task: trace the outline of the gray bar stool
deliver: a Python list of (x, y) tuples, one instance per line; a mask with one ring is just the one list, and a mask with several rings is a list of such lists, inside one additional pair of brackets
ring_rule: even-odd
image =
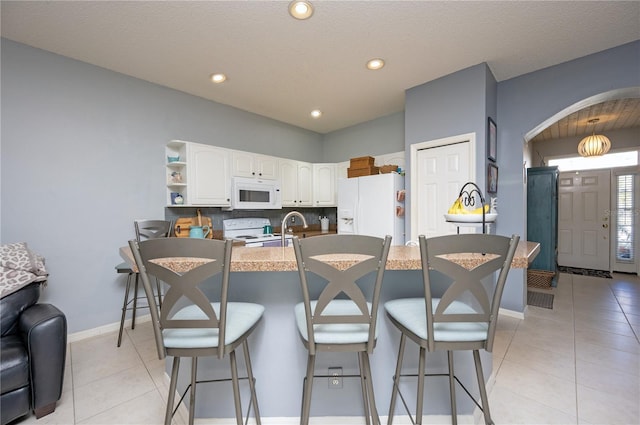
[[(366, 423), (380, 424), (376, 406), (369, 357), (376, 345), (379, 296), (392, 236), (381, 238), (359, 235), (327, 235), (303, 239), (293, 238), (295, 252), (301, 283), (303, 302), (296, 305), (294, 311), (297, 327), (304, 346), (308, 350), (307, 371), (303, 387), (301, 424), (306, 425), (309, 421), (313, 378), (322, 376), (314, 373), (317, 352), (357, 352), (360, 374), (351, 376), (360, 378)], [(312, 300), (309, 289), (309, 278), (313, 281), (314, 288), (321, 290), (320, 295)], [(359, 285), (367, 288), (364, 292)], [(318, 276), (322, 282), (316, 282)]]
[[(193, 424), (195, 408), (197, 384), (208, 382), (231, 381), (232, 385), (237, 425), (243, 425), (239, 383), (241, 379), (247, 380), (251, 394), (247, 417), (252, 406), (257, 425), (261, 423), (249, 351), (248, 338), (259, 323), (265, 309), (261, 304), (228, 301), (232, 241), (186, 238), (162, 238), (138, 242), (134, 240), (129, 242), (149, 303), (159, 360), (172, 355), (173, 360), (164, 425), (170, 425), (176, 410), (175, 397), (181, 358), (191, 358), (191, 378), (178, 402), (179, 405), (189, 391), (189, 425)], [(231, 378), (197, 380), (197, 366), (199, 357), (215, 357), (222, 359), (229, 356)], [(168, 288), (162, 307), (157, 308), (150, 277), (154, 277), (164, 282)], [(210, 300), (203, 290), (212, 278), (221, 280), (220, 288), (211, 295), (216, 300)], [(236, 350), (242, 348), (247, 375), (239, 378), (237, 367)]]
[[(387, 301), (384, 306), (391, 323), (401, 331), (401, 335), (387, 423), (392, 424), (396, 401), (399, 393), (406, 409), (406, 404), (399, 388), (400, 377), (415, 377), (416, 373), (402, 374), (402, 367), (405, 345), (408, 338), (419, 346), (419, 364), (417, 372), (417, 385), (415, 424), (422, 424), (424, 389), (425, 376), (448, 376), (449, 383), (452, 423), (457, 425), (455, 382), (459, 384), (484, 414), (485, 424), (494, 424), (490, 414), (479, 350), (492, 351), (500, 303), (505, 283), (519, 240), (517, 234), (511, 237), (483, 234), (467, 234), (436, 237), (427, 239), (424, 235), (418, 236), (421, 256), (424, 297), (399, 299)], [(472, 351), (481, 401), (480, 405), (454, 373), (454, 351)], [(448, 372), (441, 374), (425, 373), (426, 351), (446, 351), (448, 359)], [(477, 261), (460, 264), (456, 262), (456, 254), (475, 254)], [(433, 297), (432, 286), (445, 288), (441, 297)], [(493, 279), (496, 271), (498, 275), (495, 285)], [(434, 275), (440, 277), (432, 282)]]
[[(122, 310), (117, 346), (120, 347), (123, 333), (125, 319), (127, 310), (131, 310), (132, 314), (132, 318), (131, 329), (135, 329), (135, 325), (136, 313), (138, 308), (149, 308), (148, 304), (138, 306), (138, 298), (146, 298), (138, 295), (138, 289), (139, 275), (128, 263), (124, 262), (119, 264), (115, 267), (118, 274), (128, 274), (127, 279)], [(135, 220), (134, 224), (136, 239), (138, 241), (163, 237), (169, 237), (172, 226), (172, 222), (163, 220)], [(158, 304), (161, 308), (162, 302), (162, 296), (160, 282), (156, 279), (156, 295), (158, 299)], [(133, 282), (133, 297), (129, 297), (131, 288)]]

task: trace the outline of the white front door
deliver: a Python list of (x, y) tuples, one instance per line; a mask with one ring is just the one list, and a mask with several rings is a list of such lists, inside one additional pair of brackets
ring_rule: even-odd
[(610, 222), (609, 218), (610, 202), (610, 170), (586, 170), (577, 172), (561, 172), (559, 178), (558, 213), (558, 264), (564, 266), (602, 270), (610, 270)]
[[(427, 238), (437, 236), (457, 233), (457, 227), (445, 221), (444, 215), (452, 203), (456, 200), (463, 185), (473, 179), (471, 157), (473, 159), (474, 141), (466, 135), (461, 139), (453, 140), (446, 144), (418, 149), (413, 159), (412, 172), (416, 176), (412, 180), (412, 224), (411, 239), (416, 240), (418, 235), (424, 234)], [(461, 228), (460, 233), (475, 232), (473, 228)]]

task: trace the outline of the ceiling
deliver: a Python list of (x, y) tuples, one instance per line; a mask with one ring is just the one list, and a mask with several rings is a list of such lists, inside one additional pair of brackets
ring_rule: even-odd
[[(486, 61), (497, 80), (501, 81), (640, 39), (640, 1), (506, 1), (313, 1), (316, 13), (307, 21), (296, 21), (288, 15), (288, 1), (1, 1), (1, 35), (9, 39), (323, 134), (404, 110), (404, 90)], [(379, 71), (367, 71), (365, 61), (375, 57), (383, 58), (387, 65)], [(225, 72), (228, 76), (226, 83), (215, 85), (208, 79), (213, 72)], [(320, 119), (312, 119), (309, 114), (316, 107), (324, 112)]]
[[(624, 98), (598, 103), (584, 108), (576, 112), (570, 114), (552, 124), (528, 142), (535, 142), (583, 136), (594, 132), (600, 134), (612, 130), (628, 128), (640, 127), (640, 98)], [(597, 123), (593, 124), (588, 121), (592, 119), (598, 119)]]

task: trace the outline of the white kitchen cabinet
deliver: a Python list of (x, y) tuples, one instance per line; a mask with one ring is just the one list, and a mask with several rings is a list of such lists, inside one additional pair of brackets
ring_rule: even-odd
[(166, 176), (166, 205), (179, 206), (180, 204), (176, 203), (175, 199), (177, 195), (182, 199), (182, 203), (187, 203), (187, 142), (173, 140), (165, 146)]
[(197, 205), (218, 206), (225, 207), (230, 206), (231, 200), (230, 161), (231, 155), (228, 150), (207, 145), (190, 143), (187, 150), (188, 156), (188, 173), (187, 198), (185, 201), (190, 205)]
[(279, 175), (278, 170), (278, 158), (266, 155), (256, 154), (248, 152), (234, 150), (232, 153), (232, 176), (251, 177), (255, 177), (267, 179), (277, 179)]
[(283, 159), (279, 159), (278, 164), (279, 172), (281, 183), (281, 198), (283, 207), (309, 207), (313, 206), (313, 167), (311, 163), (293, 160)]
[(330, 163), (313, 163), (313, 207), (331, 207), (337, 205), (336, 192), (336, 172), (337, 168), (336, 164)]

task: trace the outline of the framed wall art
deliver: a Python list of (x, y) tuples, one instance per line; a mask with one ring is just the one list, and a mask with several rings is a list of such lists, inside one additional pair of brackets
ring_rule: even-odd
[(498, 189), (498, 167), (494, 164), (488, 164), (487, 185), (487, 193), (497, 193)]
[(487, 156), (490, 161), (496, 162), (497, 158), (497, 127), (495, 122), (489, 117), (488, 120), (488, 124), (487, 147)]

